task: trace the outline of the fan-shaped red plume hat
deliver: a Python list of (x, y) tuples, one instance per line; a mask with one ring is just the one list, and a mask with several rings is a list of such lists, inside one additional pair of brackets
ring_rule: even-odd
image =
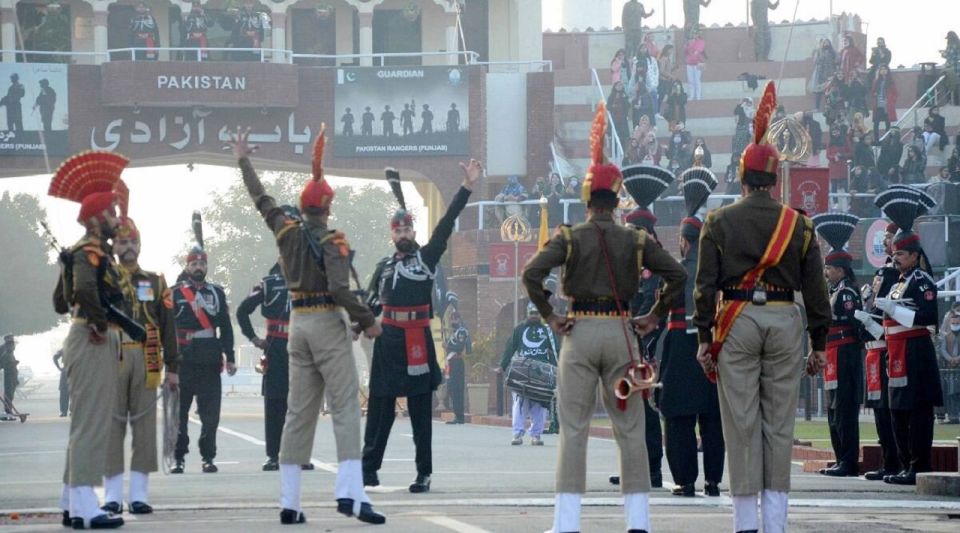
[(302, 191), (300, 197), (300, 208), (304, 211), (309, 208), (328, 209), (334, 197), (334, 192), (325, 178), (322, 163), (325, 146), (325, 124), (322, 124), (318, 135), (314, 145), (312, 165), (312, 178), (307, 182)]
[(117, 187), (126, 188), (125, 184), (121, 186), (121, 175), (130, 160), (119, 154), (105, 151), (87, 151), (72, 156), (61, 164), (53, 176), (47, 195), (80, 203), (81, 207), (77, 221), (82, 223), (92, 218), (100, 216), (103, 212), (113, 210), (118, 201)]
[(607, 162), (603, 152), (605, 135), (607, 127), (605, 103), (601, 102), (598, 106), (591, 128), (590, 138), (591, 158), (591, 164), (586, 174), (583, 185), (581, 197), (582, 202), (589, 202), (591, 194), (598, 191), (608, 191), (618, 194), (622, 185), (623, 179), (621, 171), (617, 165)]

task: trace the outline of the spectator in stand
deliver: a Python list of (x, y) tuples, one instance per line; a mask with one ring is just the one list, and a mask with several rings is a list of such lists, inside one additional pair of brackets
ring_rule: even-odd
[(629, 81), (629, 62), (626, 57), (625, 49), (619, 49), (612, 60), (610, 67), (612, 84)]
[(647, 115), (642, 115), (634, 121), (635, 126), (634, 127), (633, 136), (642, 142), (646, 139), (647, 133), (654, 130)]
[(658, 64), (659, 80), (657, 110), (661, 110), (663, 101), (672, 90), (675, 82), (678, 82), (678, 66), (676, 60), (674, 48), (673, 44), (666, 44), (660, 53), (658, 60)]
[(563, 210), (560, 201), (563, 195), (564, 189), (561, 177), (558, 173), (552, 172), (549, 179), (548, 194), (547, 196), (548, 204), (547, 203), (549, 224), (551, 228), (563, 223)]
[(948, 159), (946, 165), (951, 181), (955, 183), (960, 183), (960, 145), (954, 145), (951, 155)]
[(855, 75), (859, 74), (864, 66), (864, 53), (856, 47), (854, 43), (851, 35), (848, 34), (843, 37), (843, 46), (840, 53), (840, 69), (844, 82), (851, 85)]
[(873, 151), (873, 137), (871, 132), (867, 132), (861, 136), (855, 134), (852, 138), (853, 144), (853, 150), (852, 165), (863, 167), (865, 171), (872, 171), (876, 169), (876, 163)]
[(847, 98), (846, 96), (848, 113), (861, 113), (865, 116), (869, 114), (869, 111), (867, 102), (869, 89), (864, 81), (861, 72), (854, 75), (852, 80), (848, 87)]
[(860, 112), (854, 112), (852, 118), (852, 122), (849, 133), (850, 137), (858, 136), (862, 137), (868, 132), (872, 131), (865, 121), (864, 114)]
[(640, 147), (639, 154), (639, 162), (648, 165), (660, 166), (663, 158), (663, 148), (653, 131), (649, 131)]
[[(494, 197), (496, 202), (519, 202), (527, 200), (528, 196), (525, 187), (521, 184), (518, 176), (510, 176), (506, 184), (500, 193)], [(498, 205), (495, 210), (498, 217), (501, 223), (505, 220), (508, 215), (522, 214), (523, 210), (523, 205), (507, 205), (509, 206)]]
[(823, 133), (819, 121), (814, 118), (812, 111), (804, 111), (802, 115), (800, 122), (811, 139), (811, 165), (815, 166), (819, 166), (819, 161), (820, 153), (823, 148)]
[(646, 83), (645, 76), (637, 79), (637, 83), (635, 87), (635, 91), (631, 97), (632, 112), (635, 119), (639, 117), (647, 116), (651, 127), (656, 127), (656, 120), (654, 110), (655, 101), (652, 95), (648, 92)]
[(868, 78), (868, 83), (872, 85), (881, 67), (885, 67), (889, 69), (892, 57), (892, 53), (886, 46), (884, 37), (877, 38), (877, 46), (872, 48), (869, 63)]
[[(830, 176), (837, 178), (846, 175), (847, 161), (852, 157), (852, 146), (850, 145), (849, 128), (844, 118), (842, 116), (830, 126), (828, 146), (826, 151)], [(836, 191), (836, 178), (831, 181), (832, 190)]]
[(945, 118), (940, 113), (940, 107), (935, 105), (929, 109), (928, 116), (924, 121), (930, 121), (933, 126), (933, 131), (939, 135), (939, 148), (942, 153), (949, 141), (948, 135), (946, 134), (945, 127)]
[[(656, 116), (660, 115), (660, 108), (659, 104), (661, 100), (658, 93), (660, 76), (659, 73), (659, 64), (657, 58), (657, 54), (653, 54), (648, 46), (642, 55), (640, 60), (645, 60), (647, 64), (644, 82), (645, 80), (646, 91), (650, 97), (649, 108), (651, 111), (651, 117), (655, 119)], [(647, 35), (652, 41), (652, 35)]]
[(898, 96), (898, 92), (897, 87), (891, 75), (887, 66), (884, 65), (879, 67), (872, 85), (871, 95), (873, 115), (874, 130), (878, 139), (881, 135), (879, 127), (880, 122), (884, 122), (885, 126), (884, 131), (888, 130), (892, 122), (896, 123), (897, 117), (896, 108)]
[(827, 124), (831, 125), (841, 117), (846, 115), (848, 93), (850, 88), (843, 79), (843, 75), (841, 71), (837, 70), (825, 88), (826, 108), (824, 112)]
[(826, 86), (834, 75), (837, 67), (837, 55), (829, 38), (821, 37), (818, 46), (814, 52), (813, 56), (814, 60), (814, 68), (810, 83), (810, 90), (815, 94), (815, 110), (820, 111), (822, 100)]
[(933, 164), (940, 164), (941, 158), (934, 155), (934, 149), (939, 149), (941, 137), (934, 129), (935, 128), (934, 121), (929, 118), (924, 120), (924, 129), (922, 135), (924, 148), (924, 152), (929, 162)]
[(625, 148), (623, 166), (637, 164), (641, 162), (640, 149), (640, 141), (636, 138), (631, 136), (629, 140), (628, 144)]
[(664, 113), (664, 118), (669, 122), (686, 122), (686, 105), (688, 98), (688, 94), (684, 91), (683, 84), (677, 79), (673, 84), (672, 88), (666, 98), (667, 107)]
[(855, 215), (862, 218), (874, 217), (876, 209), (873, 203), (873, 198), (867, 197), (857, 197), (856, 194), (865, 193), (875, 194), (885, 188), (879, 175), (873, 170), (865, 168), (861, 166), (856, 166), (851, 170), (850, 181), (850, 192), (852, 196), (850, 207), (850, 212)]
[(684, 122), (677, 122), (674, 126), (668, 142), (666, 156), (669, 162), (667, 167), (676, 174), (686, 169), (687, 162), (692, 160), (692, 139), (690, 133), (685, 130)]
[(643, 36), (643, 41), (640, 46), (641, 48), (645, 49), (649, 57), (656, 59), (660, 55), (660, 50), (655, 41), (653, 33), (648, 33)]
[(568, 181), (567, 185), (564, 190), (563, 199), (576, 200), (577, 202), (570, 203), (568, 210), (568, 218), (564, 223), (574, 225), (584, 221), (586, 217), (586, 209), (583, 203), (579, 201), (581, 197), (581, 188), (579, 178), (575, 177), (571, 177)]
[(687, 80), (690, 85), (690, 89), (689, 93), (693, 101), (702, 100), (702, 87), (701, 78), (707, 56), (705, 49), (705, 43), (700, 30), (695, 28), (693, 38), (687, 42), (685, 51), (687, 75)]
[(629, 133), (629, 128), (628, 115), (630, 111), (630, 106), (624, 86), (623, 82), (618, 81), (613, 84), (611, 92), (607, 99), (606, 106), (613, 120), (613, 124), (622, 146), (626, 146)]
[(908, 134), (910, 137), (909, 145), (915, 146), (918, 150), (921, 155), (926, 156), (926, 151), (925, 142), (923, 138), (923, 129), (919, 126), (915, 126)]
[(736, 107), (734, 111), (734, 115), (736, 119), (736, 127), (732, 142), (731, 151), (733, 160), (739, 161), (740, 157), (747, 146), (751, 142), (753, 117), (755, 116), (755, 111), (752, 98), (746, 96)]
[(705, 142), (704, 137), (697, 137), (694, 142), (693, 149), (691, 152), (690, 159), (684, 163), (685, 168), (689, 168), (693, 166), (693, 155), (697, 148), (701, 148), (703, 153), (702, 166), (708, 169), (712, 169), (712, 156), (710, 151)]
[(941, 382), (944, 396), (944, 408), (947, 424), (960, 424), (960, 302), (956, 302), (946, 314), (940, 329), (942, 341), (940, 353)]
[(926, 181), (925, 173), (926, 171), (926, 160), (920, 149), (912, 144), (907, 147), (907, 157), (903, 164), (901, 175), (901, 182), (907, 184), (918, 184)]
[(901, 174), (901, 168), (898, 166), (892, 166), (888, 171), (885, 176), (886, 176), (886, 184), (900, 184), (903, 182)]
[(904, 149), (902, 142), (899, 128), (895, 127), (890, 129), (889, 133), (881, 143), (880, 153), (877, 162), (878, 170), (880, 174), (886, 176), (892, 167), (898, 167), (902, 158)]

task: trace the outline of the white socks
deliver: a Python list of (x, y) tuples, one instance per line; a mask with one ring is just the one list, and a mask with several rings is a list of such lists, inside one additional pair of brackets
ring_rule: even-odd
[[(788, 493), (770, 490), (763, 490), (761, 500), (761, 512), (763, 519), (763, 533), (784, 533), (786, 529), (788, 510)], [(734, 524), (734, 531), (759, 530), (757, 506), (757, 496), (733, 496)]]
[(559, 493), (555, 495), (555, 510), (554, 521), (552, 533), (579, 532), (580, 528), (581, 494), (577, 493)]
[(130, 471), (130, 493), (129, 502), (137, 502), (148, 503), (148, 482), (149, 478), (147, 473), (135, 471)]
[(759, 530), (758, 513), (758, 503), (756, 494), (747, 496), (733, 496), (734, 531), (740, 531)]
[(626, 522), (626, 526), (628, 530), (634, 529), (650, 531), (649, 498), (648, 493), (632, 493), (628, 494), (624, 494), (624, 510)]
[(62, 490), (59, 504), (61, 509), (65, 511), (70, 512), (70, 497), (69, 486), (63, 483)]
[(92, 486), (75, 486), (69, 488), (70, 498), (70, 507), (69, 511), (71, 518), (75, 517), (84, 519), (86, 526), (92, 518), (105, 513), (100, 509), (98, 500)]
[(363, 485), (361, 460), (357, 459), (341, 461), (338, 465), (337, 474), (335, 484), (335, 499), (347, 498), (354, 500), (354, 514), (359, 514), (361, 503), (370, 503), (370, 500), (366, 493)]
[(280, 505), (282, 509), (288, 509), (301, 512), (301, 482), (302, 470), (299, 464), (294, 465), (281, 463), (279, 469), (280, 473), (281, 489)]
[(116, 475), (108, 477), (104, 477), (104, 498), (105, 502), (116, 502), (122, 505), (123, 503), (123, 473), (121, 473)]
[(763, 529), (764, 533), (784, 533), (786, 529), (788, 510), (788, 494), (784, 492), (769, 490), (762, 491), (761, 507), (763, 522)]

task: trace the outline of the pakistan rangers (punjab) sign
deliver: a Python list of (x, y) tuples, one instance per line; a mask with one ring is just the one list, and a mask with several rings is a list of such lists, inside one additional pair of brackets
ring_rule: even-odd
[(367, 67), (338, 69), (334, 96), (335, 104), (335, 124), (334, 149), (336, 157), (377, 157), (455, 155), (469, 155), (469, 95), (467, 70), (457, 66), (437, 66), (433, 67)]
[(30, 156), (65, 155), (69, 149), (68, 120), (68, 65), (49, 63), (0, 63), (0, 155)]

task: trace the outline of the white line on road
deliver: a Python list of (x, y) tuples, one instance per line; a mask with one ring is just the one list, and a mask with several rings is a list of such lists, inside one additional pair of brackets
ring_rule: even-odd
[(428, 516), (422, 518), (422, 520), (445, 528), (460, 533), (489, 533), (487, 530), (471, 525), (455, 519), (443, 516)]
[[(217, 429), (226, 434), (240, 439), (259, 447), (265, 446), (265, 441), (245, 433), (234, 430), (221, 425)], [(311, 457), (311, 463), (317, 468), (332, 473), (337, 473), (337, 469), (336, 465), (323, 462), (315, 458)], [(192, 417), (188, 420), (194, 424), (201, 425), (200, 420)], [(220, 464), (229, 464), (222, 461)]]
[(0, 456), (16, 456), (33, 455), (56, 454), (65, 454), (64, 450), (50, 450), (46, 451), (42, 451), (20, 452), (0, 453)]

